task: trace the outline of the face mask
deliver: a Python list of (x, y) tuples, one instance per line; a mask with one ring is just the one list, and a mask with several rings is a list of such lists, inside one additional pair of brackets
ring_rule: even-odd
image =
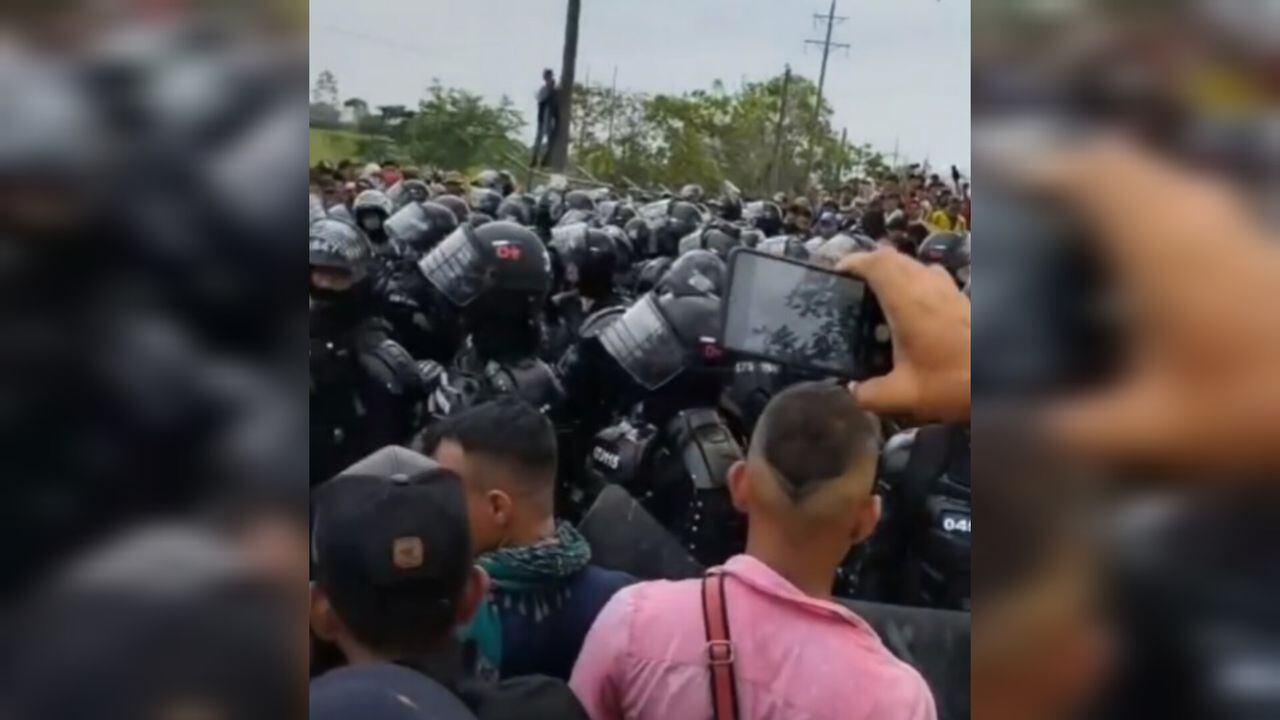
[(382, 219), (376, 215), (367, 215), (361, 219), (361, 224), (364, 229), (371, 232), (380, 230), (382, 226)]

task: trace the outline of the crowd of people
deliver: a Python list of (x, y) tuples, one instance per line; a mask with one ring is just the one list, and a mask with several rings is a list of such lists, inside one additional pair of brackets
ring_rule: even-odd
[[(832, 717), (936, 718), (935, 693), (918, 670), (892, 654), (851, 601), (967, 612), (969, 605), (969, 193), (955, 169), (949, 183), (912, 165), (899, 175), (810, 196), (749, 198), (728, 182), (711, 192), (691, 183), (677, 192), (543, 186), (525, 192), (508, 172), (488, 170), (469, 178), (457, 171), (347, 162), (314, 167), (311, 174), (310, 305), (312, 544), (312, 717), (429, 717), (532, 718)], [(864, 277), (878, 295), (894, 333), (894, 371), (853, 385), (726, 352), (718, 344), (730, 253), (741, 246)]]

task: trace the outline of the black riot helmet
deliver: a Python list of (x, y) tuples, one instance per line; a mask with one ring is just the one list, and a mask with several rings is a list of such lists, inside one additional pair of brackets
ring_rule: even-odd
[(474, 227), (479, 227), (485, 224), (494, 221), (492, 217), (484, 213), (478, 212), (472, 212), (468, 219), (468, 223)]
[(419, 203), (424, 202), (430, 199), (431, 195), (428, 185), (424, 181), (416, 179), (411, 179), (403, 182), (403, 191), (410, 201)]
[(494, 295), (525, 299), (538, 308), (550, 290), (551, 277), (550, 261), (545, 247), (540, 239), (528, 229), (511, 222), (493, 222), (477, 228), (464, 223), (419, 261), (419, 268), (428, 281), (454, 306), (465, 309)]
[(578, 210), (588, 212), (594, 212), (596, 208), (596, 204), (592, 197), (588, 192), (581, 190), (572, 190), (564, 195), (564, 205), (567, 210)]
[(712, 224), (681, 240), (679, 251), (681, 255), (694, 250), (705, 250), (713, 252), (722, 259), (727, 259), (730, 251), (741, 244), (739, 240), (737, 229), (732, 226), (724, 226)]
[(563, 269), (565, 282), (578, 289), (584, 297), (596, 299), (607, 296), (612, 288), (613, 278), (618, 262), (618, 253), (614, 243), (608, 234), (599, 229), (590, 227), (585, 223), (553, 230), (550, 249), (555, 252)]
[[(351, 287), (362, 286), (368, 278), (372, 253), (370, 244), (357, 228), (340, 220), (325, 218), (311, 224), (309, 230), (309, 264), (311, 268), (337, 271), (349, 278)], [(346, 294), (350, 289), (335, 292), (325, 288), (316, 288), (313, 283), (311, 291), (312, 296), (334, 299)]]
[(674, 262), (673, 258), (665, 256), (659, 256), (644, 262), (639, 269), (634, 290), (636, 294), (642, 294), (653, 290), (658, 284)]
[(558, 223), (565, 210), (563, 198), (559, 192), (552, 190), (546, 190), (537, 199), (534, 215), (534, 224), (541, 229), (548, 231)]
[(924, 263), (941, 265), (951, 274), (959, 286), (964, 287), (968, 284), (970, 272), (970, 244), (968, 236), (952, 232), (937, 232), (928, 236), (919, 247), (918, 254), (919, 260)]
[(727, 266), (719, 256), (707, 250), (696, 249), (683, 254), (672, 263), (655, 287), (655, 292), (672, 294), (681, 296), (690, 295), (704, 295), (722, 297), (727, 277)]
[(394, 211), (394, 206), (391, 200), (382, 192), (378, 190), (366, 190), (358, 195), (353, 204), (353, 213), (357, 224), (369, 237), (373, 242), (383, 242), (387, 236), (383, 226)]
[(385, 224), (387, 236), (403, 243), (415, 252), (424, 253), (428, 251), (457, 228), (459, 221), (450, 209), (433, 201), (422, 203), (409, 203), (390, 217)]
[(481, 213), (492, 217), (496, 216), (498, 209), (503, 201), (503, 196), (495, 190), (484, 188), (473, 188), (470, 194), (470, 207), (473, 211)]
[(649, 393), (662, 389), (683, 373), (709, 363), (716, 363), (723, 356), (717, 343), (721, 325), (720, 315), (721, 305), (719, 298), (705, 295), (680, 296), (669, 294), (648, 293), (637, 301), (621, 316), (600, 333), (600, 341), (605, 351), (641, 389)]
[(557, 223), (555, 227), (562, 227), (591, 222), (594, 214), (590, 211), (575, 208), (566, 210)]
[(473, 345), (482, 358), (527, 358), (536, 352), (541, 342), (541, 312), (551, 288), (552, 278), (550, 259), (542, 240), (529, 229), (510, 222), (491, 222), (477, 228), (465, 223), (420, 261), (418, 267), (428, 282), (459, 311)]
[(765, 240), (755, 248), (759, 251), (779, 256), (800, 260), (809, 260), (809, 253), (803, 242), (794, 235), (779, 235)]
[(525, 226), (531, 225), (532, 214), (523, 197), (512, 195), (503, 199), (494, 214), (494, 219), (500, 221), (510, 221)]
[(465, 223), (470, 215), (470, 209), (466, 202), (461, 198), (454, 195), (445, 194), (439, 196), (434, 199), (435, 202), (449, 209), (457, 219), (459, 223)]
[(606, 225), (599, 229), (612, 240), (616, 251), (617, 259), (616, 271), (620, 273), (626, 272), (637, 258), (631, 240), (621, 228), (614, 225)]
[(756, 201), (747, 204), (744, 208), (743, 217), (756, 229), (764, 233), (766, 237), (771, 237), (780, 233), (783, 226), (782, 214), (778, 207), (775, 203), (767, 201)]
[(649, 226), (642, 217), (634, 217), (625, 224), (623, 229), (631, 241), (632, 246), (640, 258), (653, 256), (651, 241), (651, 231)]
[(703, 224), (704, 220), (703, 214), (694, 203), (683, 201), (678, 201), (670, 204), (669, 215), (674, 222), (676, 231), (681, 237), (695, 230)]
[(702, 202), (704, 193), (702, 187), (695, 183), (683, 185), (680, 191), (679, 196), (681, 200), (691, 203), (698, 203)]

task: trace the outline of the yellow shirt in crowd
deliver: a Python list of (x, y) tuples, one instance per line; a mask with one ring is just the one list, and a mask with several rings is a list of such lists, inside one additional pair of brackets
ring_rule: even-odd
[(929, 215), (926, 221), (928, 224), (938, 231), (945, 231), (963, 232), (967, 231), (967, 225), (963, 216), (957, 215), (954, 223), (944, 210), (936, 210)]

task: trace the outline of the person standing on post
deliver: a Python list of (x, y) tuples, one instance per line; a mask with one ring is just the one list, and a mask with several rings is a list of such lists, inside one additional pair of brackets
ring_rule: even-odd
[[(543, 86), (538, 90), (537, 133), (535, 138), (533, 166), (546, 166), (549, 161), (557, 127), (560, 121), (559, 94), (554, 72), (548, 68), (543, 71)], [(545, 137), (545, 150), (540, 162), (538, 156), (538, 147), (542, 142)]]

